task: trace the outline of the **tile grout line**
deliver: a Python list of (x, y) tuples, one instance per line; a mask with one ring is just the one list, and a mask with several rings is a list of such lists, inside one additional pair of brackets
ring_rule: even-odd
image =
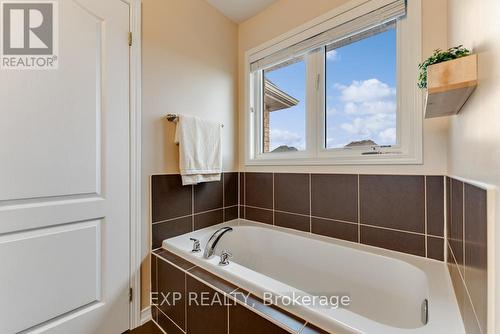
[[(452, 216), (453, 218), (453, 202), (452, 198), (453, 194), (453, 183), (451, 177), (450, 179), (450, 184), (449, 188), (450, 194), (449, 198), (450, 202), (449, 204), (450, 208), (449, 213), (450, 211), (450, 218), (449, 216), (450, 222), (449, 220), (450, 226), (450, 240), (451, 238), (451, 234), (453, 221)], [(450, 248), (449, 252), (451, 249), (451, 245), (450, 244)], [(452, 251), (451, 251), (452, 255), (454, 255)]]
[(151, 321), (156, 324), (156, 325), (160, 330), (162, 333), (167, 334), (159, 324), (153, 319)]
[(275, 174), (273, 171), (272, 176), (272, 202), (273, 200), (272, 206), (272, 208), (273, 224), (271, 225), (275, 226)]
[[(154, 291), (158, 293), (159, 288), (158, 273), (158, 258), (155, 257), (155, 273), (156, 289), (158, 291)], [(151, 295), (150, 297), (150, 303), (151, 301)]]
[(460, 283), (462, 284), (467, 296), (466, 297), (470, 303), (474, 314), (474, 317), (481, 332), (482, 332), (482, 329), (479, 323), (479, 319), (476, 312), (475, 307), (470, 294), (469, 289), (466, 283), (465, 282), (465, 278), (460, 271), (458, 262), (457, 261), (452, 249), (451, 250), (451, 245), (448, 244), (449, 250), (451, 254), (452, 258), (452, 259), (457, 268), (457, 271), (459, 275), (460, 279)]
[(302, 333), (308, 324), (310, 322), (306, 321), (301, 328), (297, 333), (298, 334)]
[[(188, 303), (185, 301), (185, 331), (187, 334), (187, 326), (188, 322), (187, 315), (187, 307)], [(185, 271), (184, 273), (184, 289), (185, 289), (184, 294), (186, 297), (187, 291), (187, 275)]]
[(442, 239), (444, 240), (446, 239), (442, 236), (431, 234), (427, 234), (427, 237), (432, 238), (438, 239)]
[(181, 216), (160, 221), (152, 223), (152, 225), (154, 225), (171, 222), (172, 221), (189, 217), (208, 213), (220, 210), (229, 209), (239, 206), (237, 205), (231, 205), (233, 206), (221, 207), (217, 208), (199, 212), (197, 213)]
[(425, 257), (428, 258), (428, 243), (427, 239), (428, 231), (428, 221), (427, 214), (428, 210), (427, 205), (427, 177), (428, 176), (424, 175), (424, 224), (425, 244)]
[(463, 256), (462, 260), (463, 272), (463, 277), (464, 283), (465, 285), (466, 275), (466, 258), (465, 249), (466, 249), (465, 245), (466, 241), (465, 226), (466, 221), (465, 220), (465, 182), (462, 182), (462, 227), (463, 229), (462, 234), (463, 232), (462, 241), (462, 256)]
[(309, 233), (312, 233), (312, 175), (313, 174), (309, 173)]
[(444, 244), (443, 249), (443, 261), (447, 263), (448, 253), (448, 249), (447, 245), (448, 239), (448, 229), (447, 231), (449, 217), (448, 216), (449, 212), (448, 207), (451, 203), (448, 203), (449, 197), (450, 197), (448, 193), (449, 190), (447, 176), (443, 176), (443, 190), (444, 196), (443, 201), (444, 219), (443, 234)]
[[(178, 269), (184, 272), (187, 272), (191, 270), (196, 267), (197, 267), (196, 265), (192, 265), (192, 266), (186, 269), (181, 268), (181, 267), (170, 260), (158, 254), (153, 254), (158, 257), (157, 258)], [(189, 262), (191, 265), (192, 263), (177, 255), (173, 253), (171, 254), (173, 254), (187, 262)]]
[(404, 233), (421, 236), (425, 237), (425, 234), (419, 232), (409, 231), (402, 230), (396, 229), (380, 226), (371, 225), (365, 224), (361, 224), (360, 222), (360, 226), (378, 229), (380, 229), (397, 232)]
[(225, 222), (225, 208), (224, 210), (225, 204), (225, 173), (222, 173), (222, 222)]
[(189, 215), (178, 216), (180, 217), (170, 218), (168, 219), (155, 222), (152, 222), (152, 225), (155, 225), (170, 222), (176, 220), (185, 218), (190, 217), (193, 215), (191, 214), (187, 214)]
[(195, 205), (194, 204), (194, 185), (192, 185), (191, 187), (192, 195), (191, 193), (192, 201), (191, 210), (192, 226), (192, 231), (195, 231), (194, 222), (194, 209)]
[(246, 191), (247, 187), (246, 182), (246, 173), (247, 175), (246, 171), (243, 176), (243, 205), (244, 217), (246, 220)]
[[(226, 305), (227, 319), (227, 333), (229, 334), (230, 332), (230, 328), (229, 313), (230, 309), (229, 306), (229, 302), (227, 306)], [(226, 296), (225, 298), (227, 298)]]
[[(184, 270), (187, 272), (191, 271), (192, 270), (198, 266), (190, 262), (192, 265), (192, 266)], [(185, 260), (188, 262), (190, 261)]]
[(240, 209), (241, 211), (241, 178), (241, 174), (242, 173), (238, 172), (238, 180), (237, 178), (238, 186), (237, 188), (238, 192), (237, 197), (238, 197), (237, 201), (238, 209), (238, 218), (241, 218)]
[[(175, 325), (175, 327), (177, 327), (182, 333), (186, 333), (186, 331), (181, 328), (177, 323), (166, 314), (158, 307), (155, 307), (158, 309), (156, 310), (160, 312), (169, 320), (170, 320), (171, 323)], [(159, 327), (161, 328), (160, 325)], [(166, 333), (164, 330), (163, 331)]]
[[(371, 228), (388, 230), (398, 232), (405, 233), (422, 236), (425, 236), (425, 233), (404, 230), (381, 226), (373, 225), (347, 221), (338, 219), (324, 217), (314, 216), (313, 214), (312, 218), (336, 222), (346, 224), (358, 225)], [(309, 217), (308, 215), (291, 212), (284, 211), (278, 210), (274, 210), (260, 207), (248, 206), (250, 208), (266, 211), (281, 213), (305, 217)], [(443, 236), (436, 236), (432, 235), (433, 237), (443, 239)]]
[(361, 222), (360, 203), (360, 174), (357, 174), (357, 212), (358, 218), (357, 216), (358, 230), (358, 243), (361, 243)]
[(150, 226), (148, 226), (149, 236), (149, 246), (151, 246), (147, 248), (153, 249), (153, 221), (153, 177), (151, 176), (147, 179), (149, 179), (148, 190), (149, 210), (149, 218), (148, 222), (151, 222)]

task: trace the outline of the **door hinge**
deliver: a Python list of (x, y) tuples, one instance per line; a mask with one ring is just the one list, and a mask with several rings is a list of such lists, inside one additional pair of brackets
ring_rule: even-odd
[(128, 42), (129, 46), (132, 46), (132, 32), (129, 32), (128, 37)]
[(131, 288), (129, 288), (129, 302), (132, 302), (133, 298), (133, 289)]

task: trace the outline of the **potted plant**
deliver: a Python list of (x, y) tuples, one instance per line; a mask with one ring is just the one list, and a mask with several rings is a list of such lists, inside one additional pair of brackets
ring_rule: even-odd
[(471, 54), (470, 50), (463, 47), (463, 45), (459, 45), (448, 49), (449, 50), (443, 51), (440, 49), (435, 50), (433, 54), (418, 66), (419, 70), (418, 82), (417, 84), (419, 88), (423, 89), (427, 88), (427, 67), (433, 64), (439, 63), (467, 56)]

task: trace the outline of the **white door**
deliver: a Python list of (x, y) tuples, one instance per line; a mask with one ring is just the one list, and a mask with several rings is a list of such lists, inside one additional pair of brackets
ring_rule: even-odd
[(108, 334), (121, 333), (128, 329), (129, 311), (128, 293), (129, 285), (129, 5), (122, 0), (58, 0), (58, 70), (0, 70), (0, 334), (45, 332), (67, 334), (90, 333)]

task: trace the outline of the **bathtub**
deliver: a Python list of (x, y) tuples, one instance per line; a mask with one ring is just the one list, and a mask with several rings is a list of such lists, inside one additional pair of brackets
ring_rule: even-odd
[[(465, 333), (448, 272), (444, 263), (401, 253), (315, 235), (240, 219), (165, 240), (162, 244), (164, 248), (248, 291), (268, 301), (272, 300), (288, 311), (334, 334), (355, 333), (380, 334), (403, 333)], [(208, 260), (203, 258), (203, 252), (193, 254), (191, 238), (199, 239), (203, 249), (212, 233), (223, 226), (231, 226), (233, 231), (225, 234), (217, 246), (216, 256)], [(228, 266), (218, 266), (220, 252), (227, 249), (233, 255)], [(338, 306), (338, 300), (349, 301), (349, 305)], [(423, 303), (427, 303), (427, 313), (423, 311)]]

